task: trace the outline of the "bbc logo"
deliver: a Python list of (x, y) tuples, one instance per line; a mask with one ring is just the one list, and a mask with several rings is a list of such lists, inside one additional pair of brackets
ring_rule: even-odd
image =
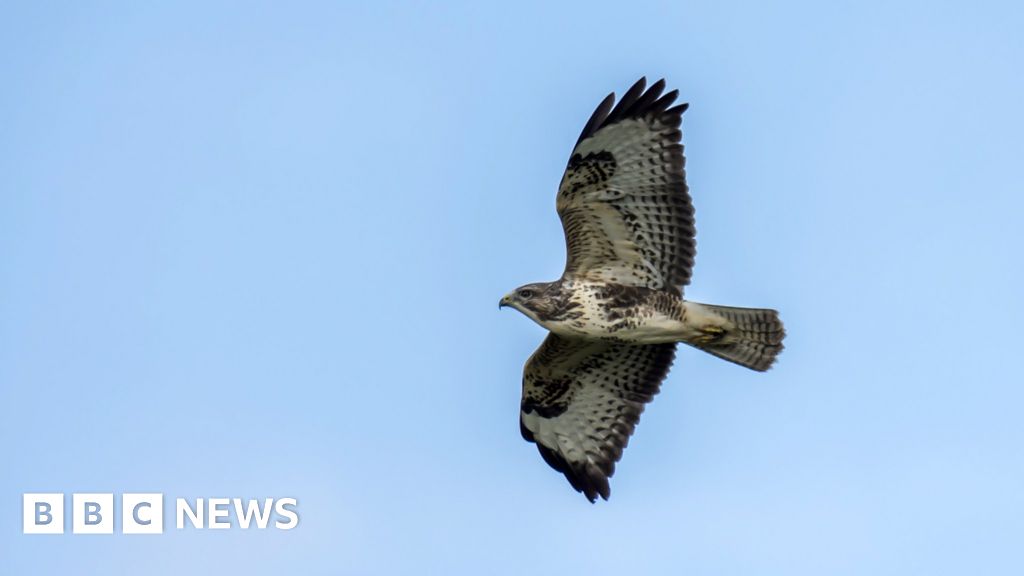
[[(121, 497), (121, 532), (127, 534), (163, 534), (163, 493), (123, 493)], [(74, 534), (112, 534), (114, 530), (114, 495), (110, 493), (74, 493), (72, 497), (72, 530)], [(64, 514), (64, 493), (25, 493), (23, 497), (23, 534), (63, 534), (65, 529)]]
[[(292, 530), (300, 523), (296, 499), (292, 497), (278, 498), (248, 498), (200, 497), (191, 501), (185, 498), (174, 498), (173, 514), (176, 528), (182, 531), (189, 523), (193, 529), (266, 529), (271, 526), (279, 530)], [(162, 534), (164, 529), (164, 495), (160, 493), (123, 493), (120, 497), (120, 532), (126, 534)], [(113, 534), (115, 527), (115, 495), (111, 493), (73, 493), (70, 514), (73, 534)], [(63, 534), (65, 530), (65, 495), (61, 493), (23, 493), (23, 534)]]

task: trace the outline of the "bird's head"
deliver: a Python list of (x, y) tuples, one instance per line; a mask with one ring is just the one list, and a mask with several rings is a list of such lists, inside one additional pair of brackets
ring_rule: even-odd
[(556, 283), (535, 283), (522, 286), (504, 296), (499, 303), (499, 308), (508, 307), (514, 308), (539, 323), (543, 318), (551, 316), (557, 308), (558, 303)]

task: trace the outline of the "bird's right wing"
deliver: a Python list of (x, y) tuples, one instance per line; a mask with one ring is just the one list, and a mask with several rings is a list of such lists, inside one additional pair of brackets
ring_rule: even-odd
[(523, 438), (536, 444), (544, 460), (555, 469), (564, 474), (572, 486), (593, 502), (599, 496), (607, 500), (610, 491), (608, 482), (647, 402), (651, 401), (670, 368), (675, 354), (675, 344), (636, 345), (602, 340), (569, 339), (550, 334), (527, 363), (524, 372), (520, 422)]

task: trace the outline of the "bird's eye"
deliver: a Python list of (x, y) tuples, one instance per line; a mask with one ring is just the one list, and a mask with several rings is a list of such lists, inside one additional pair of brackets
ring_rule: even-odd
[(532, 297), (533, 295), (533, 291), (528, 289), (523, 289), (518, 292), (518, 296), (523, 299), (528, 299)]

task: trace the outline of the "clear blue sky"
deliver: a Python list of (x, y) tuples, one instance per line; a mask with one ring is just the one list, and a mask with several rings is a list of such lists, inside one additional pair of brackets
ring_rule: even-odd
[[(1021, 376), (1022, 197), (1024, 16), (1020, 3), (858, 1), (517, 4), (176, 3), (172, 6), (27, 2), (0, 6), (0, 573), (14, 574), (232, 574), (509, 574), (868, 575), (1024, 574), (1024, 380)], [(704, 302), (779, 308), (788, 328), (787, 348), (775, 370), (759, 375), (685, 347), (624, 455), (608, 503), (588, 504), (520, 438), (517, 422), (521, 365), (544, 336), (540, 328), (495, 302), (517, 284), (557, 278), (565, 257), (553, 196), (568, 154), (591, 110), (609, 90), (620, 93), (641, 75), (666, 78), (692, 106), (683, 119), (689, 178), (697, 211), (698, 257), (690, 297)], [(168, 530), (163, 536), (22, 536), (21, 493), (162, 491), (167, 497), (298, 497), (301, 526), (289, 532)]]

